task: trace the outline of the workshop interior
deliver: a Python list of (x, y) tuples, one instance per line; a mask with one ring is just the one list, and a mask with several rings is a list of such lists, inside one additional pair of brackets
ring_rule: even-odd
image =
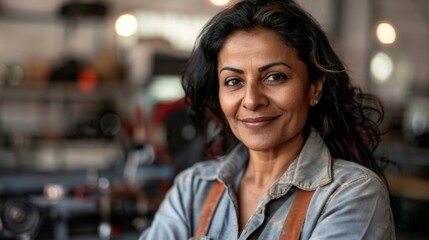
[[(216, 123), (209, 125), (212, 136), (201, 136), (190, 117), (181, 83), (181, 74), (200, 30), (213, 15), (236, 1), (225, 0), (0, 0), (0, 239), (54, 239), (58, 240), (111, 239), (136, 239), (149, 226), (158, 207), (177, 174), (197, 162), (205, 160), (204, 150), (204, 138), (216, 136)], [(334, 48), (346, 64), (353, 81), (363, 89), (380, 97), (385, 107), (385, 119), (382, 127), (385, 134), (375, 154), (389, 160), (384, 169), (389, 185), (397, 239), (429, 239), (429, 197), (429, 14), (429, 0), (296, 0), (312, 14), (326, 31)]]

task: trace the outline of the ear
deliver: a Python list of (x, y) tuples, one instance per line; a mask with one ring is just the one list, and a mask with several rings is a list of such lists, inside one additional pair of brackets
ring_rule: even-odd
[(316, 106), (319, 101), (322, 95), (324, 83), (325, 81), (325, 77), (324, 75), (319, 78), (311, 83), (310, 84), (309, 98), (310, 102), (310, 106)]

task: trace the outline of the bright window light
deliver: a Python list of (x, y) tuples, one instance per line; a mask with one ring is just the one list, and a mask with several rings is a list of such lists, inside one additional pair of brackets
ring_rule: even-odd
[(116, 33), (120, 36), (125, 37), (129, 37), (133, 35), (137, 32), (138, 27), (138, 23), (137, 19), (134, 15), (130, 14), (123, 14), (116, 20), (115, 27)]
[(192, 15), (174, 12), (164, 11), (165, 12), (147, 11), (140, 11), (135, 13), (139, 20), (139, 29), (138, 36), (143, 39), (160, 38), (165, 39), (171, 43), (173, 47), (179, 50), (191, 51), (193, 47), (196, 39), (203, 26), (204, 26), (211, 17), (208, 15)]
[(149, 87), (149, 94), (157, 101), (175, 101), (185, 96), (184, 91), (181, 84), (181, 77), (178, 75), (159, 75), (154, 77), (150, 86)]

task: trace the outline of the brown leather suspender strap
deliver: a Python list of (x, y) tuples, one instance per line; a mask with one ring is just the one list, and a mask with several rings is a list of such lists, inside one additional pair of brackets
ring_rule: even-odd
[(225, 189), (223, 184), (218, 181), (215, 181), (214, 185), (213, 185), (211, 190), (208, 195), (203, 206), (197, 227), (195, 234), (195, 237), (201, 237), (206, 235), (209, 226), (215, 210)]
[[(298, 188), (297, 194), (293, 202), (282, 231), (280, 236), (280, 240), (293, 239), (299, 239), (303, 225), (306, 215), (309, 204), (314, 194), (314, 191), (306, 191)], [(331, 158), (332, 165), (334, 165), (336, 158)]]
[[(301, 231), (307, 211), (308, 206), (315, 191), (306, 191), (301, 189), (297, 189), (297, 194), (293, 202), (289, 213), (285, 222), (280, 236), (280, 240), (298, 240), (300, 236)], [(223, 184), (217, 181), (216, 181), (213, 186), (207, 197), (203, 206), (197, 227), (195, 234), (195, 237), (201, 237), (206, 235), (209, 226), (214, 213), (216, 209), (225, 188)]]
[[(307, 191), (300, 189), (298, 189), (290, 210), (280, 235), (280, 240), (299, 240), (301, 232), (306, 215), (309, 204), (314, 194), (314, 191)], [(195, 237), (201, 237), (206, 235), (209, 226), (215, 210), (224, 191), (224, 185), (216, 180), (204, 204), (197, 227), (197, 229), (195, 233)], [(335, 159), (331, 157), (332, 165), (335, 163)]]
[(280, 236), (280, 240), (284, 240), (288, 239), (289, 240), (294, 239), (298, 240), (300, 236), (305, 217), (307, 212), (308, 206), (312, 198), (314, 191), (306, 191), (298, 188), (297, 194), (293, 202), (282, 231)]

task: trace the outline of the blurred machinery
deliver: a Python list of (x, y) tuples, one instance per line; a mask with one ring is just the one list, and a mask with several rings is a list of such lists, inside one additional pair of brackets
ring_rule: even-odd
[[(91, 0), (87, 1), (66, 1), (57, 8), (55, 15), (39, 14), (5, 14), (1, 16), (11, 20), (12, 25), (3, 24), (5, 32), (22, 32), (25, 43), (30, 39), (43, 39), (50, 34), (57, 37), (45, 46), (51, 52), (60, 51), (54, 62), (42, 58), (35, 54), (35, 60), (25, 59), (19, 64), (1, 59), (0, 66), (0, 239), (16, 240), (39, 239), (136, 239), (148, 225), (176, 174), (202, 158), (202, 143), (188, 115), (180, 82), (182, 70), (189, 54), (187, 50), (178, 50), (162, 37), (153, 35), (141, 40), (136, 32), (128, 38), (119, 35), (112, 39), (110, 25), (111, 2)], [(36, 21), (43, 30), (32, 32), (30, 27), (21, 31), (13, 29), (21, 27), (20, 22)], [(195, 38), (190, 33), (190, 26), (181, 30), (186, 39)], [(189, 23), (196, 29), (200, 29), (193, 17)], [(34, 53), (45, 52), (40, 46)], [(196, 17), (201, 24), (206, 20), (201, 17)], [(101, 52), (106, 48), (112, 48), (106, 52)], [(132, 26), (127, 22), (126, 29)], [(174, 38), (179, 39), (176, 32)]]
[[(0, 239), (56, 239), (60, 240), (75, 239), (135, 239), (147, 227), (177, 172), (202, 158), (198, 136), (187, 114), (187, 108), (182, 95), (178, 94), (165, 98), (162, 93), (179, 90), (181, 69), (187, 60), (185, 55), (170, 55), (163, 52), (153, 54), (151, 69), (143, 84), (131, 85), (108, 85), (98, 82), (90, 92), (80, 88), (75, 78), (67, 81), (55, 80), (47, 88), (7, 87), (1, 88), (0, 109), (0, 173)], [(191, 156), (186, 151), (193, 148)]]
[[(53, 179), (57, 184), (45, 184), (43, 188), (44, 194), (16, 194), (12, 196), (10, 191), (6, 191), (8, 196), (2, 195), (0, 209), (1, 214), (0, 239), (71, 239), (86, 236), (91, 236), (98, 239), (111, 239), (116, 236), (122, 239), (128, 235), (136, 237), (150, 222), (152, 216), (170, 183), (172, 172), (169, 168), (162, 168), (147, 166), (142, 172), (144, 180), (139, 187), (129, 185), (114, 179), (110, 175), (111, 181), (107, 176), (101, 177), (94, 183), (85, 183), (71, 182), (72, 176), (68, 175), (47, 177)], [(38, 176), (37, 183), (41, 184), (45, 180)], [(25, 181), (14, 176), (13, 181)], [(1, 176), (3, 182), (11, 179)], [(66, 191), (67, 187), (71, 189)]]
[[(176, 173), (174, 162), (174, 156), (180, 147), (187, 148), (183, 143), (173, 142), (169, 143), (162, 141), (152, 144), (144, 131), (148, 128), (152, 128), (151, 133), (159, 136), (172, 131), (177, 132), (184, 131), (180, 129), (172, 129), (171, 123), (168, 123), (168, 131), (165, 123), (173, 121), (170, 117), (177, 119), (177, 115), (166, 112), (162, 119), (155, 117), (156, 121), (148, 125), (144, 124), (143, 117), (140, 110), (136, 110), (137, 118), (132, 128), (133, 136), (129, 145), (123, 149), (123, 157), (97, 168), (89, 168), (63, 169), (52, 171), (31, 170), (2, 172), (0, 176), (0, 239), (72, 239), (78, 236), (97, 236), (97, 239), (111, 239), (116, 236), (122, 239), (135, 239), (144, 228), (148, 226), (167, 189), (171, 186), (172, 179)], [(179, 111), (182, 106), (174, 102), (170, 107), (164, 102), (165, 107)], [(69, 141), (78, 141), (75, 137)], [(161, 153), (165, 153), (164, 157), (160, 157)], [(160, 138), (166, 140), (168, 136)], [(169, 156), (167, 162), (165, 156)], [(169, 151), (174, 148), (174, 152)]]

